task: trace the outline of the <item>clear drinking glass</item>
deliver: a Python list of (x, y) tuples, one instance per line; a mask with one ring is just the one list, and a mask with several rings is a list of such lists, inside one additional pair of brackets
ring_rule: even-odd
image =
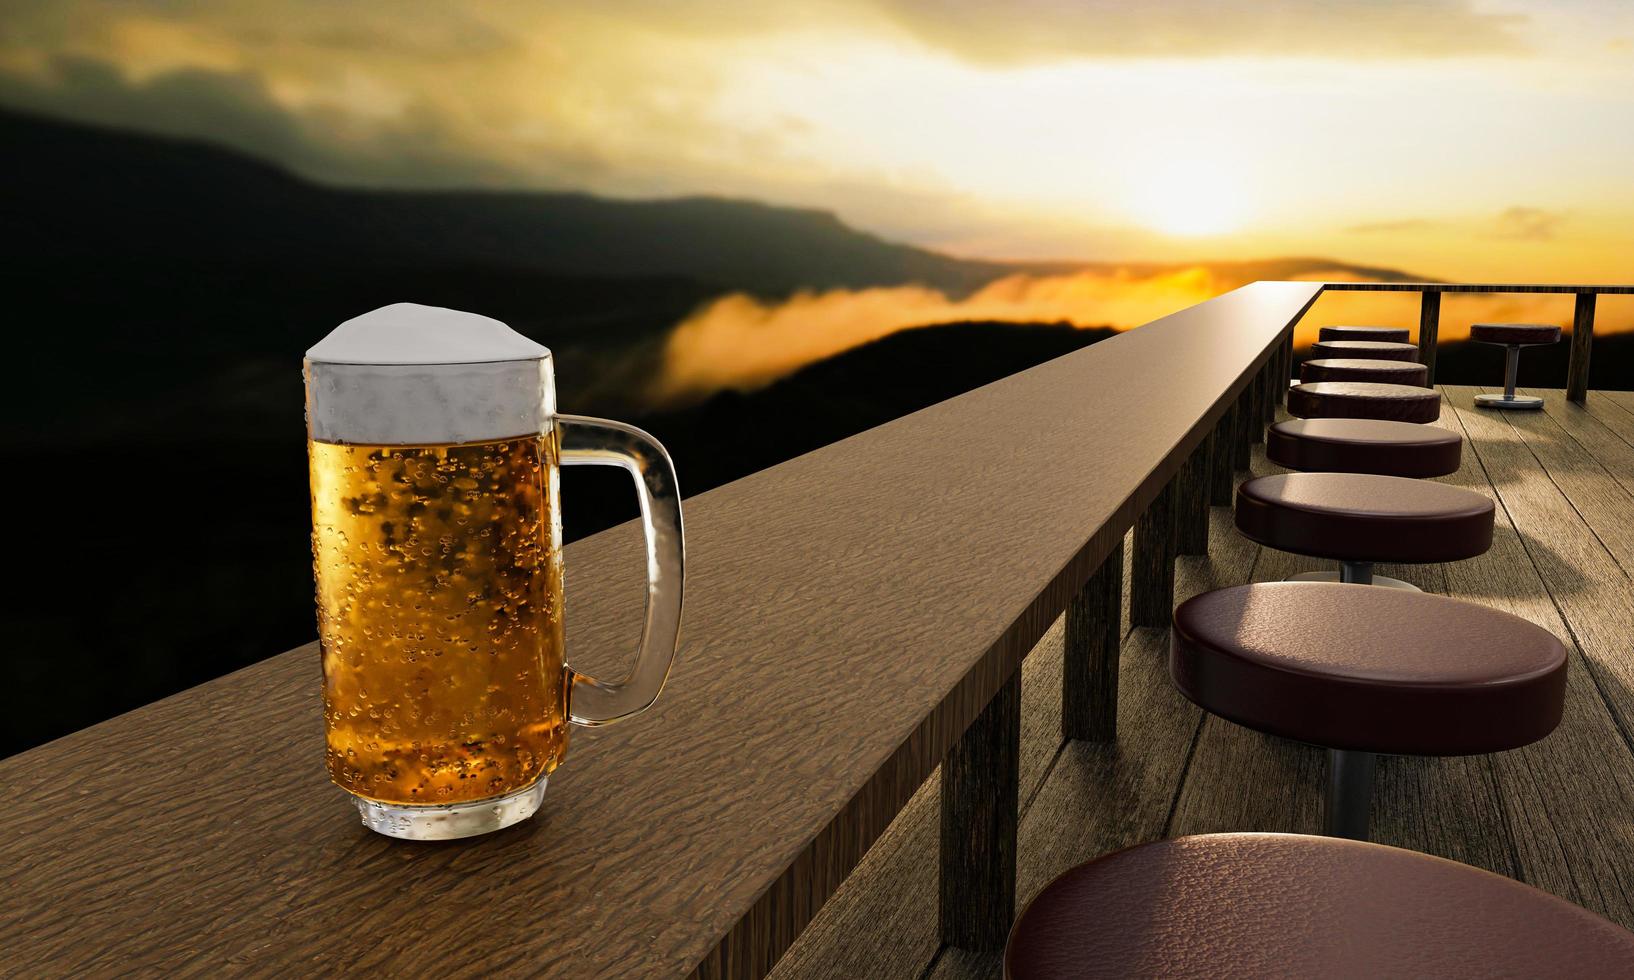
[[(658, 696), (674, 657), (682, 606), (685, 546), (673, 463), (652, 436), (622, 423), (557, 414), (550, 352), (492, 319), (444, 309), (397, 303), (346, 322), (307, 352), (305, 363), (314, 559), (329, 773), (354, 798), (366, 826), (389, 836), (421, 840), (458, 838), (496, 830), (528, 818), (540, 807), (548, 776), (564, 758), (570, 724), (603, 725), (642, 711)], [(623, 466), (635, 480), (645, 533), (648, 592), (640, 646), (630, 676), (612, 683), (574, 672), (564, 661), (559, 465)]]

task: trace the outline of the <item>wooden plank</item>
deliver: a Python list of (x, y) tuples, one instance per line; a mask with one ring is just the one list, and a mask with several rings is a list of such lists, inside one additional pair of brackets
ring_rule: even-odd
[[(1634, 393), (1610, 391), (1597, 391), (1594, 398), (1583, 406), (1589, 414), (1604, 425), (1626, 443), (1634, 447)], [(1622, 403), (1623, 396), (1628, 396), (1628, 406)]]
[[(774, 962), (895, 816), (1248, 381), (1268, 348), (1313, 301), (1321, 284), (1260, 282), (688, 500), (687, 636), (663, 696), (640, 720), (576, 733), (565, 764), (553, 777), (542, 815), (511, 832), (445, 848), (405, 845), (366, 833), (323, 774), (315, 650), (309, 646), (0, 763), (13, 820), (0, 847), (9, 885), (0, 899), (0, 942), (15, 961), (49, 963), (64, 972), (176, 969), (185, 963), (250, 963), (267, 972), (409, 971), (441, 952), (480, 972), (523, 964), (543, 975), (761, 975)], [(636, 529), (625, 525), (567, 549), (569, 658), (588, 671), (616, 670), (628, 652), (644, 601)]]
[[(1492, 756), (1519, 878), (1634, 929), (1634, 877), (1629, 856), (1634, 853), (1634, 825), (1605, 815), (1634, 813), (1634, 757), (1577, 639), (1582, 634), (1562, 617), (1562, 608), (1551, 593), (1576, 581), (1556, 582), (1534, 561), (1538, 553), (1554, 548), (1532, 517), (1538, 506), (1569, 512), (1570, 507), (1551, 486), (1537, 460), (1527, 461), (1504, 430), (1504, 419), (1472, 405), (1474, 389), (1444, 387), (1444, 406), (1453, 409), (1467, 437), (1465, 466), (1456, 482), (1492, 496), (1499, 508), (1493, 546), (1486, 555), (1446, 566), (1450, 591), (1454, 596), (1493, 606), (1531, 621), (1566, 640), (1570, 658), (1565, 715), (1555, 733), (1531, 746)], [(1619, 657), (1630, 656), (1625, 638)], [(1519, 521), (1509, 507), (1518, 504)]]
[(1604, 394), (1615, 403), (1631, 413), (1634, 413), (1634, 392), (1628, 391), (1607, 391), (1602, 393)]
[[(1634, 731), (1634, 656), (1630, 656), (1628, 637), (1634, 636), (1634, 583), (1542, 466), (1517, 425), (1531, 425), (1501, 411), (1474, 409), (1472, 399), (1476, 389), (1448, 386), (1443, 395), (1453, 399), (1461, 421), (1496, 492), (1527, 545), (1528, 554), (1576, 638), (1623, 733)], [(1563, 441), (1555, 443), (1552, 450), (1569, 451)]]
[[(1627, 492), (1634, 493), (1634, 447), (1601, 419), (1600, 415), (1586, 405), (1569, 401), (1559, 389), (1522, 389), (1527, 393), (1543, 399), (1545, 411), (1550, 419), (1582, 448), (1587, 459), (1600, 469)], [(1615, 406), (1609, 406), (1604, 414), (1615, 417), (1614, 413), (1627, 417), (1634, 433), (1634, 418)], [(1606, 399), (1596, 398), (1596, 407)], [(1634, 564), (1624, 561), (1625, 568)]]

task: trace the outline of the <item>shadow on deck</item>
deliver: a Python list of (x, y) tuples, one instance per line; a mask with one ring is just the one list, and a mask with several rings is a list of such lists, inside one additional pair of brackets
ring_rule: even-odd
[[(1489, 494), (1499, 505), (1493, 547), (1480, 558), (1448, 565), (1380, 567), (1380, 571), (1437, 592), (1505, 609), (1550, 630), (1569, 645), (1571, 659), (1566, 714), (1554, 735), (1509, 754), (1455, 758), (1392, 757), (1381, 760), (1372, 818), (1374, 840), (1450, 858), (1525, 881), (1634, 929), (1634, 392), (1594, 392), (1584, 407), (1566, 401), (1562, 391), (1532, 390), (1548, 400), (1544, 412), (1503, 414), (1472, 407), (1477, 388), (1445, 386), (1441, 424), (1466, 436), (1463, 468), (1446, 481)], [(1058, 621), (1024, 662), (1018, 887), (1018, 909), (1058, 872), (1103, 853), (1147, 840), (1217, 831), (1319, 832), (1324, 750), (1266, 736), (1205, 714), (1177, 693), (1166, 678), (1167, 632), (1155, 629), (1126, 630), (1122, 649), (1118, 743), (1063, 741), (1060, 730), (1063, 621)], [(973, 954), (941, 945), (937, 931), (939, 778), (931, 777), (778, 965), (773, 977), (997, 977), (999, 954)], [(1258, 547), (1235, 533), (1228, 507), (1211, 513), (1209, 556), (1177, 560), (1176, 601), (1214, 587), (1284, 578), (1322, 563)], [(1278, 472), (1256, 445), (1253, 474)]]

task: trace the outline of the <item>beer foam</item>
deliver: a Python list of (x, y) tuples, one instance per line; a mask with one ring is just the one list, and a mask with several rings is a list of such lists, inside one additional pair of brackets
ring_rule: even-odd
[(523, 336), (500, 321), (474, 313), (410, 303), (395, 303), (344, 321), (305, 354), (310, 361), (328, 363), (381, 364), (443, 364), (536, 359), (549, 356), (549, 350)]
[(347, 320), (307, 351), (305, 365), (309, 435), (323, 442), (404, 445), (456, 443), (501, 439), (538, 433), (550, 424), (555, 409), (549, 350), (521, 335), (498, 320), (463, 311), (399, 302)]

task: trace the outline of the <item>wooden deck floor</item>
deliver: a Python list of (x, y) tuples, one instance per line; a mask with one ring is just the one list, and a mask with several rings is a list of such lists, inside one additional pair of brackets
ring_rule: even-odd
[[(1526, 749), (1496, 755), (1444, 759), (1381, 759), (1373, 816), (1373, 839), (1462, 861), (1528, 882), (1634, 928), (1634, 392), (1593, 392), (1586, 408), (1567, 403), (1561, 390), (1532, 390), (1547, 399), (1545, 412), (1504, 414), (1472, 408), (1476, 388), (1445, 387), (1441, 424), (1466, 435), (1464, 466), (1449, 482), (1487, 493), (1498, 502), (1495, 542), (1486, 556), (1450, 565), (1379, 567), (1422, 588), (1503, 608), (1553, 631), (1572, 651), (1564, 722), (1552, 736)], [(1118, 743), (1063, 742), (1059, 722), (1063, 623), (1059, 621), (1024, 663), (1018, 901), (1023, 904), (1060, 871), (1105, 852), (1142, 841), (1216, 831), (1318, 832), (1324, 757), (1320, 750), (1262, 735), (1201, 712), (1174, 691), (1166, 676), (1166, 630), (1128, 630), (1122, 650)], [(776, 968), (773, 977), (988, 978), (999, 976), (999, 957), (941, 947), (936, 927), (939, 778), (934, 774)], [(1258, 547), (1234, 533), (1228, 508), (1213, 509), (1210, 556), (1179, 559), (1177, 599), (1226, 584), (1281, 579), (1321, 563)], [(1276, 472), (1255, 446), (1254, 473)]]

